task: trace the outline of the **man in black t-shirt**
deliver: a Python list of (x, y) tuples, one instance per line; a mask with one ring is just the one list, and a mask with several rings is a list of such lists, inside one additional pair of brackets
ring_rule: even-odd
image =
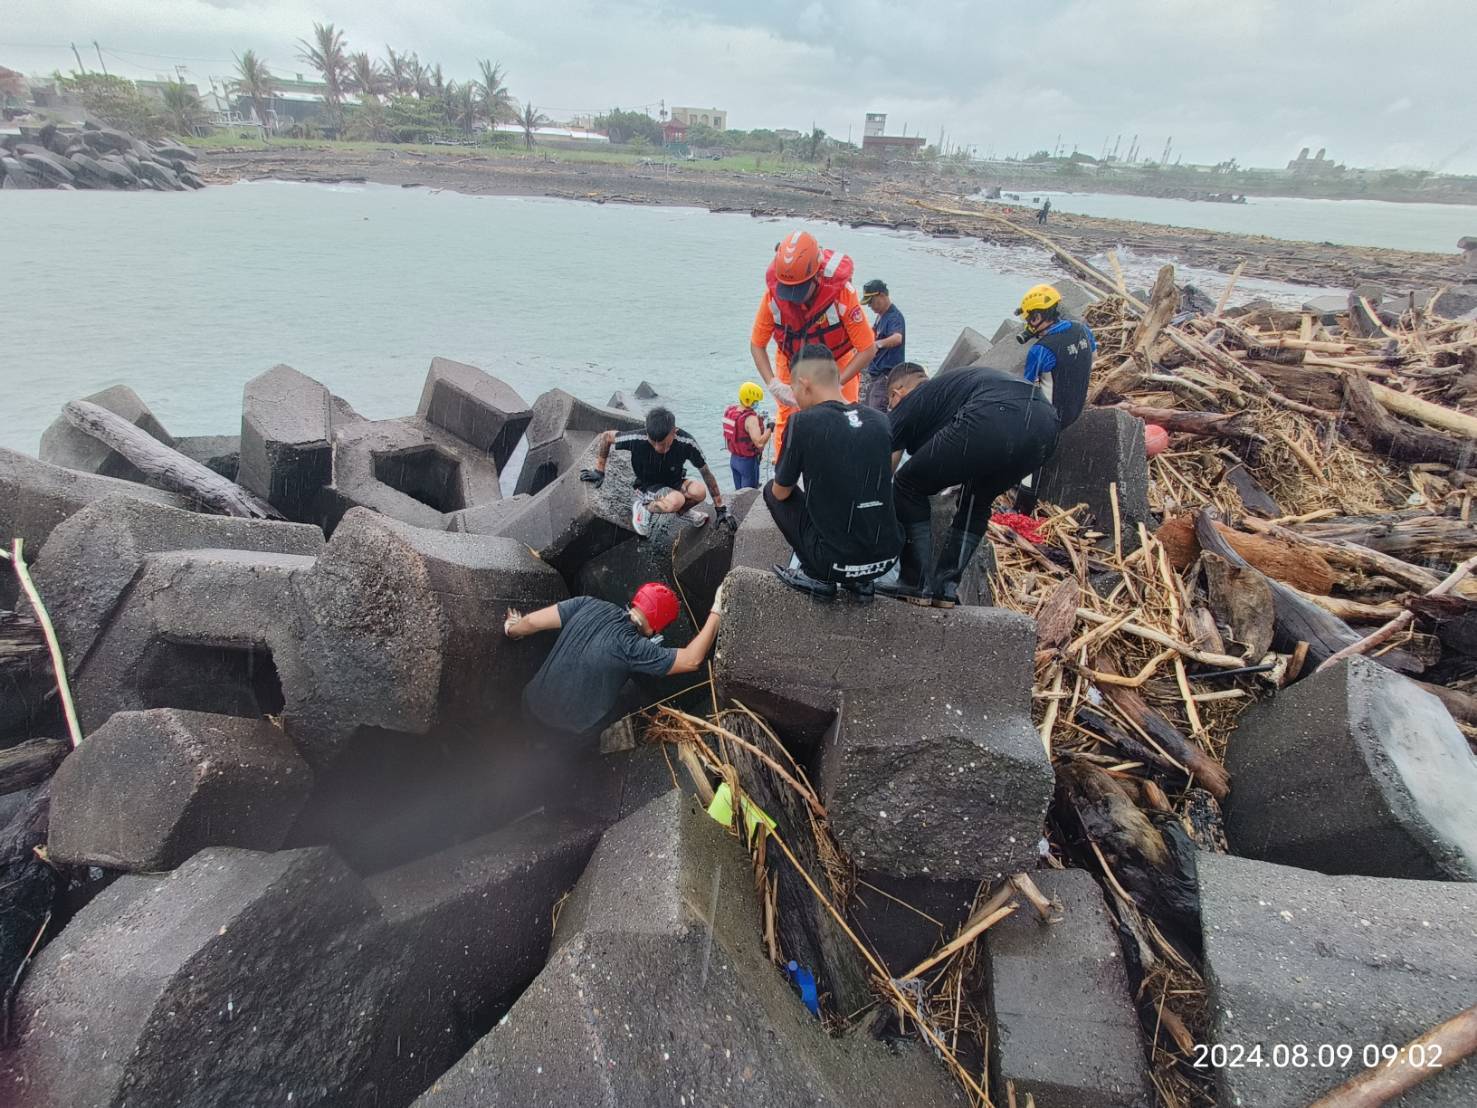
[[(960, 579), (984, 537), (995, 498), (1041, 466), (1055, 448), (1058, 431), (1058, 413), (1036, 385), (997, 370), (974, 366), (928, 379), (921, 367), (906, 363), (895, 368), (889, 378), (892, 462), (895, 467), (905, 451), (909, 456), (894, 476), (896, 511), (906, 535), (897, 585), (883, 590), (915, 604), (954, 607)], [(930, 495), (960, 485), (958, 508), (936, 563), (930, 566), (932, 541)]]
[[(705, 525), (708, 517), (695, 509), (705, 498), (705, 489), (712, 494), (717, 522), (731, 531), (736, 529), (736, 523), (728, 512), (716, 479), (695, 439), (677, 426), (673, 414), (665, 407), (656, 407), (645, 416), (645, 430), (626, 432), (606, 431), (599, 436), (596, 468), (581, 470), (580, 479), (598, 486), (603, 485), (610, 449), (620, 449), (629, 452), (635, 479), (635, 498), (633, 502), (633, 523), (638, 533), (644, 536), (649, 533), (648, 514), (679, 514), (695, 526)], [(703, 482), (686, 479), (686, 467), (689, 462), (699, 470)]]
[(776, 524), (798, 556), (799, 568), (775, 566), (774, 571), (786, 584), (825, 599), (835, 597), (838, 584), (865, 601), (873, 596), (873, 581), (893, 568), (903, 539), (894, 510), (888, 418), (879, 411), (843, 400), (836, 363), (826, 347), (812, 344), (802, 349), (790, 377), (800, 411), (790, 419), (785, 445), (774, 479), (764, 487), (763, 496)]

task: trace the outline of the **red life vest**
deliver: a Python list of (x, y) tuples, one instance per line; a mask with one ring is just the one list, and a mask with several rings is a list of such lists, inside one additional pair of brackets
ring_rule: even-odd
[(723, 419), (723, 436), (729, 452), (736, 456), (747, 458), (758, 457), (761, 452), (760, 448), (754, 443), (747, 430), (747, 418), (755, 414), (753, 409), (732, 403), (725, 411)]
[(810, 301), (801, 303), (783, 301), (775, 294), (778, 282), (773, 261), (767, 269), (766, 278), (775, 327), (775, 340), (788, 361), (793, 361), (803, 346), (813, 342), (825, 345), (838, 363), (855, 349), (847, 330), (839, 298), (850, 283), (854, 268), (851, 257), (825, 249), (820, 256), (821, 267), (815, 278), (817, 288)]

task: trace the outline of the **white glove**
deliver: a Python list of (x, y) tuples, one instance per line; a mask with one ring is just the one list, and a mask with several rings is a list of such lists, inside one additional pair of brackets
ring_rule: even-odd
[(720, 584), (715, 594), (710, 613), (721, 615), (723, 614), (723, 603), (725, 582)]
[(770, 382), (770, 393), (782, 407), (793, 408), (798, 407), (798, 402), (790, 386), (777, 378)]

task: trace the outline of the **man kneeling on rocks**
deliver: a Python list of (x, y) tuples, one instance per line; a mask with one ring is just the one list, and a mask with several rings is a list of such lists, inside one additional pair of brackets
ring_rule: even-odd
[(799, 410), (792, 418), (774, 479), (764, 487), (763, 496), (775, 523), (797, 555), (789, 567), (775, 565), (774, 572), (785, 584), (824, 599), (836, 597), (838, 585), (865, 601), (874, 597), (874, 581), (893, 567), (903, 540), (894, 509), (888, 419), (882, 412), (843, 399), (837, 366), (826, 346), (814, 344), (803, 347), (791, 372), (791, 384)]
[[(904, 452), (910, 456), (894, 474), (896, 512), (906, 534), (897, 585), (882, 586), (884, 592), (924, 606), (955, 607), (959, 583), (985, 535), (995, 498), (1040, 467), (1055, 449), (1059, 420), (1051, 401), (1032, 383), (996, 370), (980, 367), (958, 370), (929, 379), (918, 364), (902, 363), (889, 376), (892, 464), (896, 467)], [(931, 557), (932, 532), (929, 496), (960, 485), (956, 515), (935, 563)]]
[[(716, 479), (695, 439), (677, 426), (674, 415), (665, 407), (656, 407), (647, 412), (644, 431), (618, 432), (611, 430), (599, 435), (596, 468), (581, 470), (580, 479), (600, 487), (603, 483), (611, 448), (628, 451), (636, 481), (632, 509), (633, 528), (644, 537), (650, 533), (650, 514), (678, 514), (694, 526), (704, 526), (708, 517), (695, 509), (705, 498), (704, 484), (712, 495), (718, 524), (734, 531), (736, 523), (728, 512)], [(686, 479), (686, 465), (690, 462), (701, 473), (702, 482)]]
[(546, 631), (560, 632), (550, 653), (522, 695), (525, 713), (550, 728), (573, 735), (595, 736), (610, 725), (630, 724), (622, 717), (641, 706), (622, 703), (622, 690), (631, 676), (663, 676), (693, 672), (702, 666), (716, 638), (721, 610), (722, 586), (702, 629), (684, 648), (663, 647), (654, 639), (679, 616), (679, 601), (671, 587), (651, 581), (637, 590), (628, 609), (593, 597), (579, 596), (525, 615), (513, 608), (505, 616), (505, 635), (516, 640)]

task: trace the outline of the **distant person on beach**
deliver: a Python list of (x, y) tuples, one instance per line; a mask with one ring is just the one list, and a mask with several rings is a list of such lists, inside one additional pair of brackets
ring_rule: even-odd
[[(619, 432), (612, 430), (600, 434), (595, 468), (581, 470), (580, 479), (602, 487), (611, 448), (629, 452), (635, 479), (632, 512), (634, 529), (643, 537), (649, 534), (652, 514), (675, 514), (699, 528), (707, 522), (707, 516), (695, 509), (711, 492), (718, 524), (731, 530), (737, 527), (725, 504), (717, 481), (695, 439), (677, 426), (674, 415), (665, 407), (655, 407), (646, 414), (644, 431)], [(702, 476), (702, 482), (686, 478), (686, 465), (692, 463)]]
[(864, 387), (860, 395), (861, 401), (869, 407), (886, 412), (888, 401), (887, 378), (892, 369), (905, 360), (905, 321), (903, 315), (891, 299), (888, 287), (881, 279), (873, 279), (864, 284), (861, 302), (875, 313), (873, 332), (878, 352), (866, 370)]
[[(994, 500), (1043, 464), (1055, 447), (1059, 428), (1056, 412), (1038, 387), (1008, 373), (983, 367), (961, 369), (929, 379), (917, 364), (906, 363), (894, 369), (889, 379), (892, 464), (898, 467), (893, 478), (896, 513), (905, 534), (897, 583), (878, 587), (888, 594), (922, 606), (955, 607), (962, 575), (977, 551), (989, 524)], [(956, 513), (938, 556), (933, 559), (930, 496), (959, 485)]]
[[(1061, 294), (1054, 286), (1042, 284), (1028, 290), (1014, 314), (1023, 319), (1024, 328), (1017, 340), (1030, 344), (1024, 374), (1025, 380), (1038, 386), (1056, 410), (1063, 431), (1078, 419), (1085, 408), (1096, 345), (1095, 336), (1085, 324), (1061, 317)], [(1018, 512), (1028, 515), (1035, 511), (1037, 478), (1034, 474), (1023, 481), (1014, 506)]]
[(725, 442), (730, 454), (730, 468), (735, 490), (759, 487), (760, 459), (763, 449), (772, 436), (773, 430), (755, 410), (755, 406), (763, 400), (764, 393), (760, 386), (752, 382), (745, 382), (739, 389), (738, 402), (725, 410), (722, 428)]
[(628, 608), (588, 596), (579, 596), (525, 615), (516, 609), (507, 610), (504, 627), (507, 637), (518, 640), (544, 631), (559, 631), (554, 647), (523, 693), (524, 712), (543, 725), (567, 734), (592, 737), (611, 727), (633, 727), (628, 713), (644, 706), (622, 701), (622, 691), (631, 676), (642, 675), (657, 677), (695, 672), (703, 664), (715, 641), (721, 612), (722, 586), (701, 629), (689, 644), (680, 648), (663, 647), (657, 637), (679, 616), (679, 600), (671, 588), (659, 582), (647, 582), (636, 591)]
[[(850, 257), (831, 250), (822, 250), (811, 233), (795, 230), (778, 243), (766, 273), (766, 287), (749, 336), (751, 355), (762, 380), (779, 406), (773, 439), (776, 464), (782, 455), (786, 425), (796, 410), (796, 399), (790, 387), (791, 364), (805, 345), (813, 343), (825, 346), (839, 367), (843, 400), (854, 403), (858, 400), (860, 374), (871, 364), (877, 349), (851, 280), (855, 268)], [(776, 345), (775, 366), (771, 366), (768, 345), (772, 339)]]
[(812, 343), (801, 350), (791, 373), (798, 410), (792, 421), (791, 439), (762, 495), (774, 521), (796, 555), (789, 566), (774, 565), (774, 572), (785, 584), (821, 599), (833, 599), (841, 587), (865, 602), (874, 598), (874, 582), (894, 566), (903, 539), (894, 511), (888, 416), (844, 397), (837, 366), (827, 347)]
[(1046, 224), (1049, 213), (1051, 209), (1051, 201), (1047, 197), (1036, 214), (1038, 224)]

